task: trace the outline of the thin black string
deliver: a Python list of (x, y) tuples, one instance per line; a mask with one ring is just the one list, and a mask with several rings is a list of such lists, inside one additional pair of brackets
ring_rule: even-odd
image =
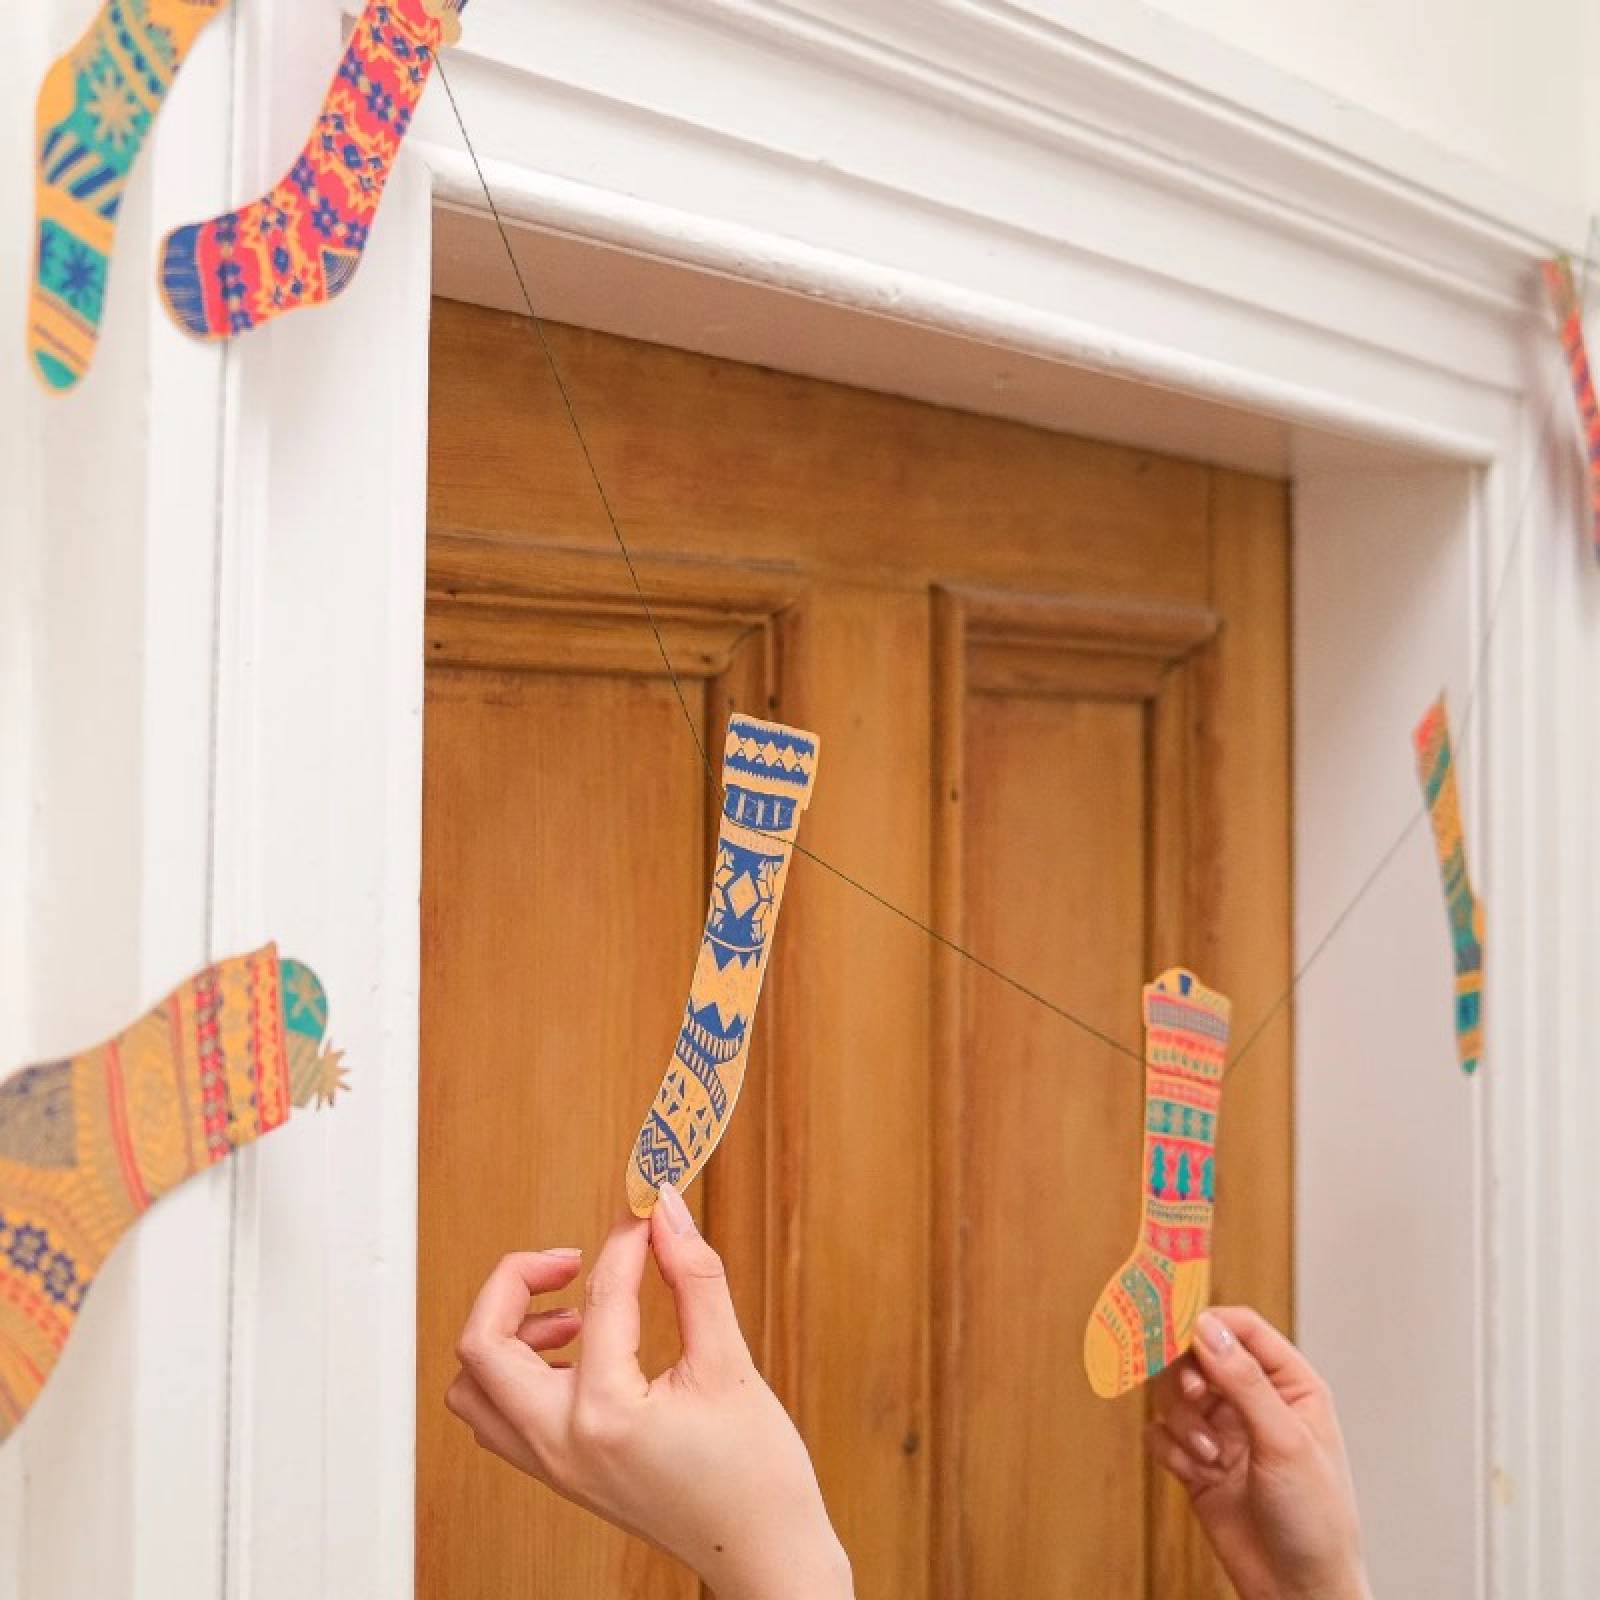
[[(510, 237), (443, 64), (436, 58), (435, 67), (516, 281), (520, 295), (639, 602), (712, 791), (725, 794), (698, 729), (660, 627), (596, 465)], [(1143, 1065), (1144, 1055), (935, 928), (799, 842), (784, 840), (790, 849), (972, 965), (1114, 1051)], [(1391, 864), (1426, 813), (1426, 805), (1419, 805), (1352, 897), (1294, 973), (1288, 986), (1269, 1008), (1232, 1059), (1231, 1076)], [(1475, 699), (1512, 565), (1522, 538), (1538, 464), (1529, 473), (1508, 553), (1497, 584), (1464, 711), (1468, 715)], [(1596, 231), (1593, 221), (1585, 248), (1584, 288), (1579, 291), (1582, 306)], [(1168, 666), (1167, 673), (1187, 663), (1199, 646)], [(1546, 425), (1560, 390), (1559, 377), (1545, 416)]]
[[(658, 622), (578, 421), (576, 410), (546, 334), (501, 213), (494, 198), (443, 65), (434, 63), (506, 254), (543, 353), (640, 604), (712, 791), (726, 795), (692, 715)], [(1143, 1065), (1143, 1055), (920, 919), (797, 840), (781, 840), (787, 847), (981, 970), (1103, 1044)]]
[[(1542, 466), (1537, 450), (1525, 478), (1513, 525), (1513, 533), (1494, 588), (1467, 693), (1459, 717), (1460, 736), (1455, 740), (1455, 756), (1458, 760), (1468, 746), (1473, 725), (1471, 715), (1485, 676), (1501, 608), (1529, 520), (1527, 515)], [(1403, 827), (1336, 918), (1292, 974), (1291, 979), (1232, 1058), (1230, 1072), (1236, 1070), (1263, 1033), (1297, 991), (1302, 980), (1373, 889), (1427, 813), (1425, 800), (1414, 807)], [(1547, 438), (1568, 375), (1559, 370), (1545, 400), (1535, 441)], [(1585, 245), (1583, 274), (1578, 293), (1580, 320), (1585, 313), (1589, 273), (1600, 216), (1592, 216)]]

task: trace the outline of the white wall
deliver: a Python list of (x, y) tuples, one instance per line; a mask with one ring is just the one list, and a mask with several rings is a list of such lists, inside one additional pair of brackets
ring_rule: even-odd
[(1479, 164), (1541, 194), (1600, 210), (1600, 129), (1594, 93), (1600, 55), (1600, 6), (1589, 0), (1301, 0), (1266, 6), (1254, 0), (1147, 0), (1151, 5)]

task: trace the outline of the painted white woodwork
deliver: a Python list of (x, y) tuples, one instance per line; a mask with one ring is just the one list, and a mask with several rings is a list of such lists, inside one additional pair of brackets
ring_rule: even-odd
[[(1299, 994), (1298, 1260), (1300, 1332), (1337, 1384), (1364, 1488), (1378, 1593), (1575, 1600), (1600, 1592), (1600, 1554), (1587, 1534), (1600, 1384), (1586, 1359), (1595, 1206), (1585, 1153), (1600, 1130), (1582, 1011), (1600, 917), (1596, 716), (1600, 583), (1583, 545), (1574, 443), (1532, 271), (1540, 253), (1585, 244), (1579, 205), (1535, 196), (1146, 8), (1104, 0), (475, 0), (447, 68), (543, 313), (614, 331), (1295, 478), (1297, 945), (1308, 954), (1416, 802), (1408, 732), (1441, 683), (1462, 703), (1500, 570), (1511, 571), (1464, 758), (1471, 846), (1490, 914), (1489, 1059), (1475, 1084), (1454, 1067), (1446, 934), (1429, 839), (1419, 828)], [(0, 469), (0, 1041), (7, 1064), (73, 1046), (118, 1024), (212, 954), (274, 935), (326, 977), (356, 1090), (163, 1205), (98, 1285), (56, 1383), (0, 1460), (0, 1600), (101, 1596), (357, 1600), (410, 1590), (422, 562), (429, 291), (518, 308), (518, 298), (442, 94), (432, 91), (359, 277), (336, 311), (297, 315), (225, 352), (193, 346), (167, 324), (150, 286), (164, 228), (258, 193), (283, 170), (308, 128), (338, 50), (337, 0), (250, 0), (214, 29), (183, 73), (127, 202), (100, 359), (81, 394), (49, 401), (13, 360), (0, 375)], [(81, 27), (92, 0), (25, 10), (0, 73), (0, 139), (14, 168), (42, 64)], [(26, 165), (0, 174), (0, 315), (21, 319)]]

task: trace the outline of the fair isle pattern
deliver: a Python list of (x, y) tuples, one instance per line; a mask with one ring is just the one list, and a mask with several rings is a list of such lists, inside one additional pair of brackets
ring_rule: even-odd
[(283, 1123), (289, 1115), (292, 1066), (308, 1054), (325, 1063), (319, 1076), (301, 1075), (320, 1087), (337, 1077), (337, 1054), (323, 1051), (327, 1000), (314, 973), (268, 948), (208, 967), (111, 1040), (68, 1060), (26, 1068), (0, 1084), (0, 1440), (17, 1426), (51, 1373), (95, 1276), (117, 1242), (149, 1207), (181, 1182)]
[(272, 191), (239, 210), (173, 231), (164, 242), (160, 282), (168, 310), (181, 327), (199, 338), (220, 339), (244, 333), (294, 309), (325, 303), (340, 294), (355, 277), (392, 168), (430, 75), (438, 48), (459, 37), (459, 13), (466, 0), (369, 0), (354, 29), (311, 136), (286, 177)]
[(1459, 1062), (1463, 1071), (1470, 1075), (1476, 1072), (1482, 1053), (1482, 1004), (1484, 953), (1483, 907), (1473, 890), (1466, 862), (1461, 811), (1445, 700), (1442, 696), (1429, 709), (1413, 734), (1418, 771), (1434, 833), (1451, 937), (1456, 992), (1454, 1018)]
[(1573, 280), (1570, 261), (1564, 256), (1543, 263), (1546, 285), (1560, 324), (1560, 335), (1585, 444), (1590, 492), (1591, 536), (1596, 555), (1600, 557), (1600, 408), (1586, 345), (1581, 301)]
[(36, 107), (36, 198), (35, 271), (29, 312), (28, 345), (35, 372), (51, 390), (73, 388), (90, 364), (98, 336), (119, 208), (128, 177), (179, 68), (202, 29), (223, 7), (225, 0), (106, 0), (76, 45), (48, 69)]
[(1189, 1347), (1195, 1320), (1209, 1298), (1212, 1225), (1215, 1199), (1215, 1148), (1231, 1012), (1229, 1000), (1202, 985), (1188, 970), (1174, 967), (1145, 987), (1146, 1073), (1141, 1222), (1135, 1251), (1106, 1284), (1087, 1326), (1084, 1349), (1085, 1368), (1096, 1394), (1115, 1398), (1164, 1370)]
[(724, 748), (724, 801), (706, 923), (673, 1056), (638, 1135), (626, 1175), (627, 1202), (637, 1216), (649, 1215), (663, 1181), (681, 1188), (697, 1175), (723, 1135), (742, 1088), (751, 1033), (801, 814), (809, 803), (819, 745), (815, 735), (737, 715), (731, 718)]

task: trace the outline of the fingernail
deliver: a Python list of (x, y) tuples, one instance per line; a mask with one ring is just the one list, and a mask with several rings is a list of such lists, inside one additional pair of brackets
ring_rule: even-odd
[(672, 1184), (668, 1182), (661, 1185), (658, 1191), (658, 1200), (664, 1212), (668, 1225), (673, 1233), (681, 1236), (695, 1231), (694, 1219), (684, 1200)]
[(545, 1250), (541, 1253), (551, 1257), (570, 1259), (581, 1259), (583, 1252), (581, 1248), (575, 1247), (553, 1247)]
[(1190, 1435), (1190, 1444), (1195, 1453), (1206, 1463), (1215, 1463), (1220, 1456), (1220, 1449), (1216, 1441), (1204, 1431), (1196, 1430)]
[(1186, 1365), (1181, 1374), (1180, 1386), (1185, 1396), (1191, 1399), (1197, 1399), (1207, 1392), (1208, 1386), (1202, 1376), (1191, 1367)]
[(1210, 1312), (1201, 1314), (1198, 1323), (1198, 1331), (1207, 1348), (1215, 1355), (1226, 1356), (1234, 1349), (1237, 1340), (1221, 1319)]
[(576, 1319), (579, 1315), (578, 1309), (571, 1307), (559, 1307), (552, 1310), (546, 1314), (555, 1319), (566, 1320)]

